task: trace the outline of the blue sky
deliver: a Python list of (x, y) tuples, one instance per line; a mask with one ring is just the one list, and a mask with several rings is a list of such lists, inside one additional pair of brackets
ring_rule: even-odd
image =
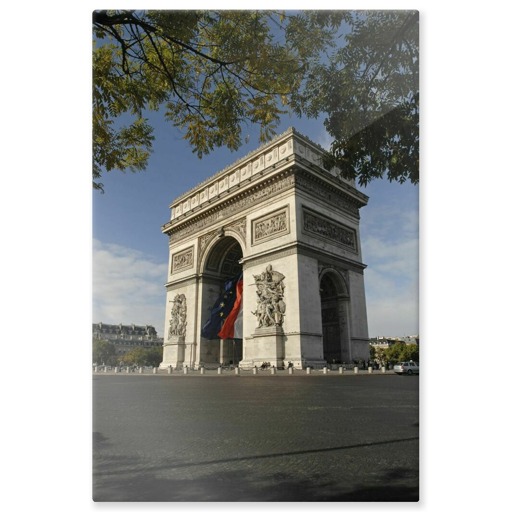
[[(140, 173), (111, 172), (102, 177), (105, 193), (93, 192), (93, 322), (154, 325), (159, 333), (163, 333), (165, 309), (165, 284), (168, 260), (168, 239), (161, 232), (160, 227), (169, 220), (169, 204), (175, 198), (259, 146), (257, 127), (247, 126), (249, 141), (236, 153), (220, 148), (199, 160), (178, 130), (164, 120), (161, 114), (150, 114), (155, 130), (155, 145), (147, 171)], [(419, 186), (395, 183), (379, 180), (360, 190), (370, 196), (369, 204), (361, 210), (361, 238), (364, 263), (368, 265), (365, 275), (369, 331), (370, 336), (400, 336), (418, 334), (419, 228), (418, 224)], [(323, 126), (323, 119), (311, 120), (287, 116), (283, 117), (278, 133), (284, 131), (290, 126), (327, 148), (329, 137)]]

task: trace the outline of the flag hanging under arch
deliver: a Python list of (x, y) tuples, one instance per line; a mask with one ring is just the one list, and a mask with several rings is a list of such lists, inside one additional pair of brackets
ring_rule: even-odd
[(229, 339), (242, 338), (241, 326), (242, 322), (243, 310), (243, 275), (241, 275), (236, 284), (236, 299), (230, 312), (226, 318), (222, 327), (217, 336), (222, 339)]

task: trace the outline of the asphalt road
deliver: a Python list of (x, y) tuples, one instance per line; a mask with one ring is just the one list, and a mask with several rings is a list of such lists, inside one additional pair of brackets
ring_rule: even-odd
[(98, 501), (186, 502), (323, 501), (418, 501), (419, 495), (419, 378), (393, 375), (329, 375), (191, 376), (116, 374), (94, 374), (93, 379), (93, 500)]

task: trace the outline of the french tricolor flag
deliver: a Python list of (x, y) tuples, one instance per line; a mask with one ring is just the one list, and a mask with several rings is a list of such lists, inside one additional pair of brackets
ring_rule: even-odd
[(219, 338), (224, 339), (241, 339), (243, 331), (243, 274), (236, 284), (236, 298), (232, 309), (226, 318), (222, 327), (218, 334)]

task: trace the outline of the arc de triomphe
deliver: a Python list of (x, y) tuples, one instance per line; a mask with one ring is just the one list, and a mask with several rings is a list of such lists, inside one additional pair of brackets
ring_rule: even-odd
[[(171, 218), (161, 229), (169, 238), (169, 254), (163, 360), (160, 367), (198, 367), (202, 365), (239, 364), (242, 369), (269, 363), (278, 368), (292, 364), (297, 368), (322, 366), (328, 363), (367, 359), (369, 354), (366, 306), (359, 228), (359, 209), (367, 204), (368, 197), (356, 189), (354, 183), (340, 178), (336, 170), (328, 171), (322, 165), (322, 148), (292, 128), (176, 199), (171, 204)], [(212, 310), (227, 280), (243, 275), (242, 339), (209, 339), (202, 336), (202, 328), (210, 318)]]

